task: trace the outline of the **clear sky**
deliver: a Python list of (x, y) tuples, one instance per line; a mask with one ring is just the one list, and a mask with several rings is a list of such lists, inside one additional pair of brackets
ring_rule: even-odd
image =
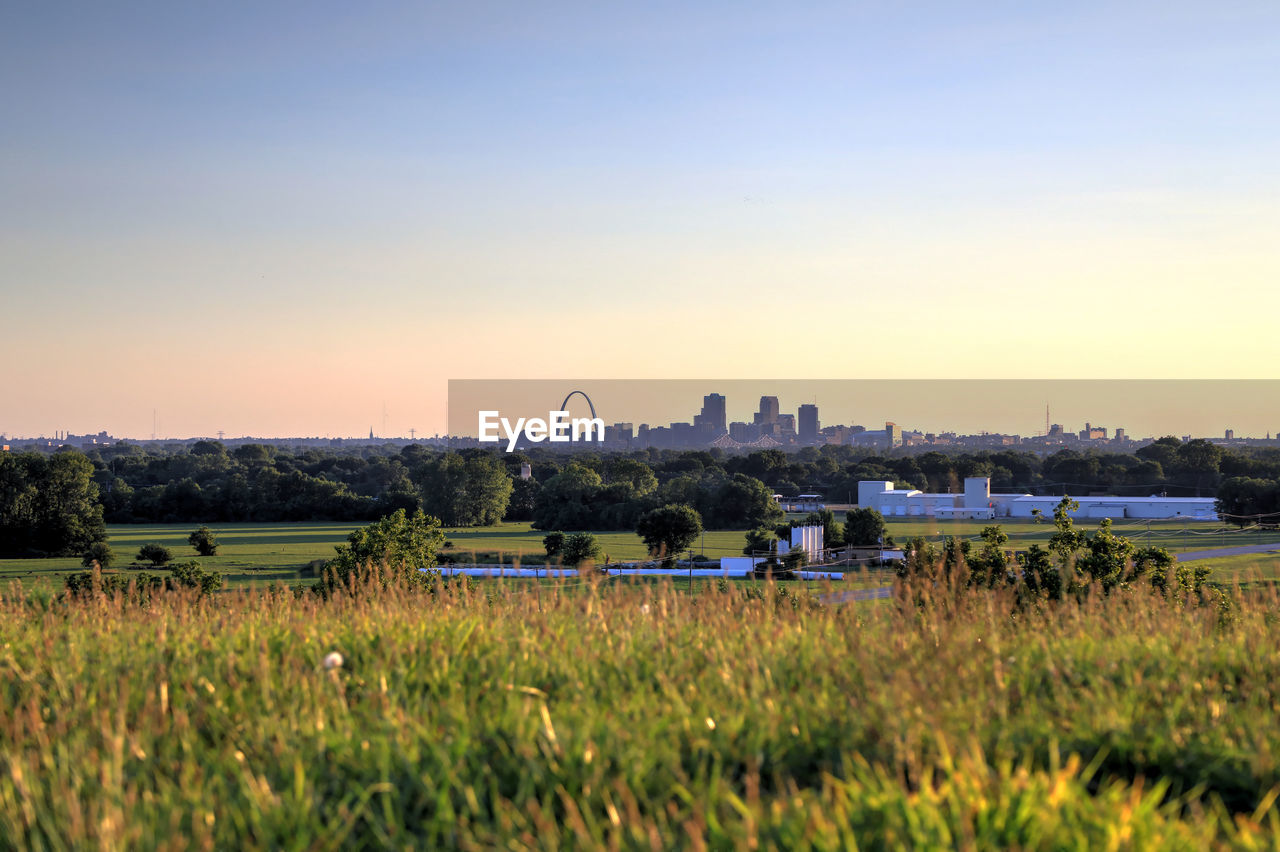
[(63, 429), (149, 436), (156, 408), (163, 435), (353, 435), (381, 429), (385, 403), (389, 434), (442, 431), (448, 378), (958, 378), (1277, 378), (1280, 305), (1280, 3), (1266, 2), (894, 3), (67, 3), (6, 3), (0, 27), (0, 434), (34, 435)]

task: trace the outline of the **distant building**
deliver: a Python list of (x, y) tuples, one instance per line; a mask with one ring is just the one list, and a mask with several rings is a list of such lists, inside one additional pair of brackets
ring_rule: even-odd
[(887, 435), (888, 445), (891, 448), (901, 446), (903, 442), (903, 435), (902, 430), (896, 423), (890, 422), (885, 422), (885, 431)]
[(816, 404), (804, 404), (799, 407), (798, 414), (798, 424), (797, 433), (799, 441), (803, 444), (812, 444), (817, 443), (820, 430), (820, 424), (818, 414), (818, 408)]
[(605, 443), (610, 444), (630, 444), (634, 436), (633, 424), (629, 422), (619, 422), (605, 428)]
[[(989, 477), (966, 477), (963, 494), (933, 494), (911, 489), (894, 489), (892, 481), (859, 481), (858, 486), (858, 505), (862, 508), (874, 508), (886, 517), (920, 517), (984, 519), (1005, 518), (1033, 518), (1037, 512), (1043, 517), (1051, 517), (1063, 496), (1035, 496), (1027, 494), (991, 494)], [(1209, 498), (1130, 497), (1088, 496), (1071, 498), (1081, 507), (1073, 513), (1076, 517), (1094, 519), (1108, 518), (1159, 519), (1165, 518), (1216, 519), (1215, 499)]]
[(717, 435), (727, 432), (726, 400), (723, 395), (715, 393), (704, 396), (701, 413), (695, 418), (694, 423), (695, 427), (706, 426)]
[(754, 424), (759, 425), (774, 424), (778, 422), (780, 408), (778, 397), (774, 396), (762, 396), (760, 399), (760, 406), (759, 410), (755, 415)]
[(1234, 435), (1234, 430), (1230, 429), (1225, 429), (1225, 440), (1233, 440), (1235, 436)]
[(1104, 427), (1096, 427), (1087, 422), (1084, 429), (1079, 432), (1079, 436), (1080, 440), (1106, 440), (1107, 436), (1107, 429)]

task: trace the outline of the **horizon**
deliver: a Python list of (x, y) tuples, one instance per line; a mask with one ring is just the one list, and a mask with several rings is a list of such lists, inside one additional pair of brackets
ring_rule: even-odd
[[(1015, 434), (1025, 438), (1045, 434), (1044, 410), (1035, 408), (1042, 399), (1049, 403), (1049, 422), (1075, 434), (1087, 424), (1105, 428), (1110, 439), (1120, 427), (1133, 440), (1167, 436), (1223, 439), (1229, 428), (1237, 439), (1266, 439), (1280, 435), (1280, 380), (1099, 380), (994, 381), (974, 380), (624, 380), (543, 379), (537, 380), (455, 380), (450, 382), (448, 431), (428, 434), (411, 426), (400, 432), (370, 423), (374, 440), (431, 440), (449, 437), (475, 437), (475, 412), (500, 407), (522, 416), (545, 413), (559, 396), (578, 388), (587, 389), (606, 425), (622, 422), (655, 427), (692, 422), (707, 394), (719, 393), (726, 398), (726, 422), (750, 422), (761, 396), (778, 396), (781, 414), (794, 414), (801, 404), (817, 404), (820, 426), (859, 425), (874, 431), (890, 420), (905, 430), (924, 433)], [(154, 436), (121, 434), (105, 429), (86, 431), (56, 429), (42, 435), (10, 435), (0, 432), (6, 440), (57, 440), (58, 434), (92, 438), (104, 431), (117, 440), (145, 441), (334, 439), (367, 440), (366, 431), (343, 435), (307, 431), (291, 435), (195, 433), (181, 437), (158, 431)], [(966, 400), (1000, 401), (999, 409), (963, 410)], [(1150, 404), (1154, 397), (1181, 399), (1182, 404)], [(567, 410), (582, 408), (579, 400)]]

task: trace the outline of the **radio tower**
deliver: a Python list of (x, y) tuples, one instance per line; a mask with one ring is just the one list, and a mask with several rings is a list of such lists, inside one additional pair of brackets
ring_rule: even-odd
[(1046, 403), (1045, 424), (1045, 429), (1044, 434), (1047, 436), (1050, 432), (1050, 412), (1048, 403)]

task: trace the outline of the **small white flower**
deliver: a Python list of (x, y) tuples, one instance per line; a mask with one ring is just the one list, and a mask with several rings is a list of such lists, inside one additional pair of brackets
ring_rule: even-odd
[(323, 667), (326, 669), (333, 669), (342, 667), (344, 663), (344, 659), (340, 652), (332, 651), (323, 659)]
[(641, 606), (640, 610), (643, 615), (648, 615), (650, 612), (650, 606), (647, 602)]

